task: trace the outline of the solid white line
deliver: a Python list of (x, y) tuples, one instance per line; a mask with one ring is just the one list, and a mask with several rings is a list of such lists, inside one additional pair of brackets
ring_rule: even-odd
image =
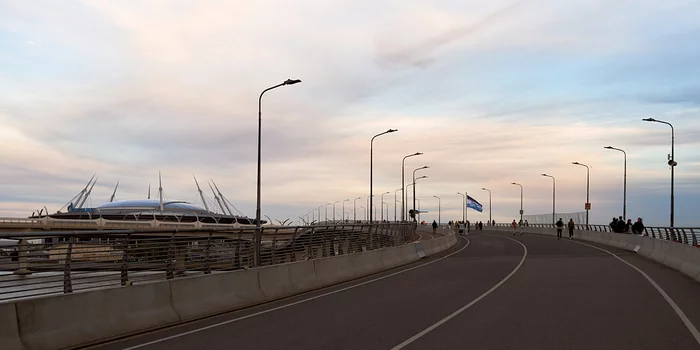
[(468, 247), (470, 242), (467, 238), (459, 237), (466, 240), (466, 245), (457, 251), (435, 260), (419, 265), (384, 276), (360, 283), (322, 294), (280, 306), (255, 313), (237, 318), (225, 321), (189, 331), (137, 345), (122, 349), (125, 350), (131, 350), (136, 349), (173, 339), (224, 325), (261, 315), (317, 299), (345, 291), (361, 286), (388, 278), (400, 274), (438, 262), (462, 251)]
[(700, 344), (700, 333), (678, 305), (671, 298), (653, 279), (640, 269), (613, 253), (605, 249), (588, 244), (576, 241), (571, 241), (571, 242), (594, 248), (607, 253), (611, 255), (620, 261), (626, 264), (634, 269), (647, 279), (648, 282), (657, 290), (676, 313), (695, 339), (698, 344)]
[(519, 241), (507, 237), (497, 236), (504, 238), (509, 239), (518, 243), (524, 248), (524, 253), (522, 258), (518, 265), (504, 278), (490, 289), (472, 301), (441, 320), (432, 325), (408, 339), (392, 348), (391, 350), (397, 350), (401, 349), (435, 329), (458, 315), (484, 298), (498, 288), (517, 272), (523, 264), (527, 256), (527, 247)]

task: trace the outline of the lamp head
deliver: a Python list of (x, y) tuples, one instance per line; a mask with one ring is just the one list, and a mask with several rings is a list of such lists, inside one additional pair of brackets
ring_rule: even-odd
[(416, 179), (416, 180), (421, 179), (429, 177), (425, 175), (417, 178)]
[(301, 80), (297, 79), (288, 79), (282, 84), (285, 85), (291, 85), (296, 84), (301, 82)]
[(657, 121), (653, 118), (645, 118), (641, 120), (649, 122), (654, 122)]
[(416, 156), (424, 154), (421, 152), (416, 152), (414, 155)]
[(398, 131), (398, 129), (390, 129), (385, 133), (390, 133)]
[(431, 168), (429, 166), (424, 166), (420, 169), (424, 169)]
[(486, 188), (482, 188), (482, 190), (488, 190)]
[(572, 162), (572, 164), (576, 165), (580, 165), (580, 163), (578, 162)]
[(549, 176), (547, 174), (543, 173), (540, 175), (545, 176)]
[(606, 146), (603, 148), (608, 149), (613, 149), (613, 147), (611, 146)]
[(517, 185), (517, 183), (513, 182), (510, 184)]

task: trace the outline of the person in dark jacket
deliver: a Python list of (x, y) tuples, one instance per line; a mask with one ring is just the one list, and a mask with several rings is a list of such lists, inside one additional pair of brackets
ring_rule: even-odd
[(631, 220), (632, 219), (628, 219), (626, 224), (624, 233), (628, 234), (631, 233), (632, 228), (633, 224)]
[(569, 234), (569, 238), (572, 239), (573, 239), (573, 235), (575, 226), (574, 220), (570, 218), (570, 220), (567, 225), (568, 226)]
[(634, 234), (644, 234), (644, 232), (645, 228), (643, 223), (642, 218), (638, 218), (636, 222), (632, 225), (632, 230)]
[(562, 235), (562, 231), (564, 224), (561, 217), (559, 219), (556, 223), (557, 234), (557, 238), (558, 240), (561, 239)]

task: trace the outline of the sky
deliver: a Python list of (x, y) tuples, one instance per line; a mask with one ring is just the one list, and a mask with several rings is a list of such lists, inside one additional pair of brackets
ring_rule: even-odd
[(207, 182), (210, 178), (243, 215), (255, 217), (257, 154), (257, 102), (261, 91), (291, 78), (303, 81), (264, 94), (262, 112), (262, 213), (278, 221), (320, 214), (345, 211), (351, 219), (356, 198), (358, 220), (363, 218), (369, 192), (370, 139), (391, 127), (399, 131), (374, 139), (373, 186), (377, 208), (383, 192), (389, 219), (394, 218), (394, 195), (401, 187), (402, 157), (419, 151), (425, 154), (406, 159), (406, 183), (411, 183), (413, 170), (423, 166), (416, 187), (423, 220), (456, 220), (462, 217), (462, 191), (484, 204), (484, 212), (469, 211), (470, 222), (489, 219), (489, 188), (492, 192), (492, 219), (509, 223), (520, 210), (520, 182), (524, 189), (523, 206), (526, 214), (546, 214), (552, 211), (552, 180), (541, 173), (555, 175), (557, 212), (582, 212), (586, 198), (586, 168), (570, 164), (576, 161), (590, 166), (590, 222), (604, 224), (623, 212), (623, 153), (602, 148), (609, 145), (627, 151), (627, 217), (642, 217), (647, 225), (669, 225), (671, 127), (641, 120), (650, 117), (672, 123), (675, 129), (675, 226), (699, 226), (700, 176), (700, 0), (569, 1), (541, 0), (505, 1), (351, 0), (244, 1), (126, 0), (44, 1), (0, 0), (0, 217), (25, 217), (45, 206), (54, 213), (84, 188), (94, 173), (99, 177), (88, 204), (94, 207), (108, 200), (118, 180), (116, 200), (146, 198), (149, 184), (155, 193), (160, 172), (167, 200), (184, 200), (203, 205), (191, 175), (195, 175), (211, 201)]

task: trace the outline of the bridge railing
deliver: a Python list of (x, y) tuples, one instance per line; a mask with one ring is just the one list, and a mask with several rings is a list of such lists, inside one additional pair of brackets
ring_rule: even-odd
[[(667, 240), (694, 246), (698, 246), (700, 235), (700, 228), (696, 227), (645, 227), (643, 235), (658, 239)], [(631, 232), (627, 233), (615, 233), (609, 225), (579, 224), (575, 224), (575, 230), (584, 230), (622, 234), (631, 234)], [(556, 228), (556, 226), (552, 224), (528, 224), (527, 227), (544, 228)], [(510, 227), (511, 224), (500, 223), (495, 226)], [(566, 222), (564, 228), (566, 230)]]
[[(229, 229), (225, 231), (195, 231), (133, 230), (56, 232), (0, 233), (0, 279), (0, 301), (58, 293), (69, 293), (89, 289), (131, 285), (200, 274), (209, 274), (253, 267), (255, 259), (254, 239), (255, 229)], [(414, 223), (356, 224), (338, 223), (326, 225), (283, 227), (263, 227), (260, 248), (261, 266), (341, 255), (406, 244), (416, 238)]]

